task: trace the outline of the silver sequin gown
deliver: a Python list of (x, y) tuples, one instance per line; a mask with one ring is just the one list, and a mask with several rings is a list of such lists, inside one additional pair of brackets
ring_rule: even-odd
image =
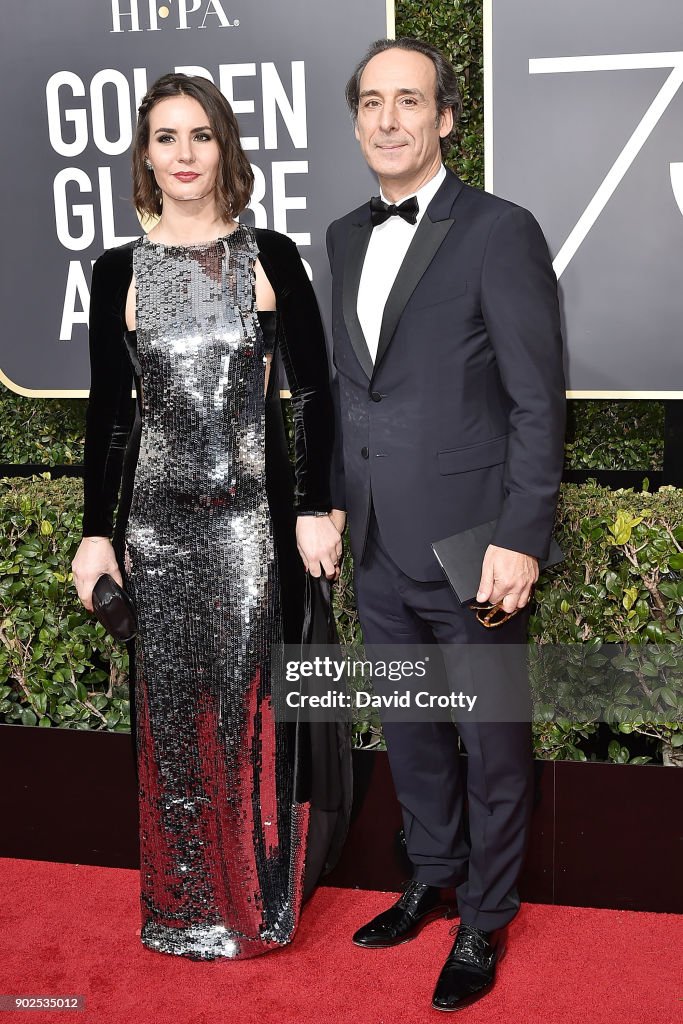
[(282, 638), (282, 616), (277, 559), (265, 485), (264, 416), (265, 343), (255, 309), (254, 268), (257, 249), (252, 229), (240, 228), (211, 244), (176, 247), (141, 239), (133, 248), (133, 269), (137, 286), (136, 347), (140, 373), (142, 428), (132, 501), (125, 533), (124, 578), (138, 609), (139, 631), (135, 646), (136, 714), (140, 810), (142, 942), (151, 949), (198, 958), (255, 956), (291, 940), (301, 905), (308, 805), (294, 802), (291, 759), (286, 728), (274, 721), (271, 702), (270, 651)]

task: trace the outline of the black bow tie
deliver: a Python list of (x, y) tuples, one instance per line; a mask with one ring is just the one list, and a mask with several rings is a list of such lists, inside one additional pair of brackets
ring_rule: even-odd
[(392, 216), (397, 215), (410, 224), (416, 224), (419, 207), (417, 198), (413, 196), (403, 202), (399, 205), (385, 203), (380, 197), (372, 197), (370, 201), (371, 215), (371, 219), (373, 227), (382, 223)]

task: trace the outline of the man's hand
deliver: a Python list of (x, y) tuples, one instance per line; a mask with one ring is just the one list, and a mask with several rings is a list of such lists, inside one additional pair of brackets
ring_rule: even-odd
[(325, 516), (298, 516), (296, 528), (297, 546), (307, 571), (313, 576), (317, 577), (321, 576), (321, 567), (328, 579), (336, 580), (339, 576), (342, 551), (341, 533), (336, 529), (330, 516)]
[(123, 586), (122, 578), (111, 541), (108, 537), (87, 537), (82, 539), (72, 563), (73, 582), (77, 590), (80, 601), (89, 612), (93, 612), (92, 601), (92, 594), (93, 588), (100, 575), (106, 573), (110, 574), (119, 585)]
[(495, 604), (501, 601), (505, 613), (511, 613), (526, 606), (530, 598), (531, 590), (539, 575), (538, 560), (532, 556), (493, 545), (489, 545), (484, 556), (480, 584), (476, 599), (480, 602)]

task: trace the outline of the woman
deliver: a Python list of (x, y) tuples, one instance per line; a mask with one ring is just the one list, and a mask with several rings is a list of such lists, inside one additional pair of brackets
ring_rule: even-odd
[[(217, 88), (206, 79), (171, 73), (155, 82), (140, 106), (133, 152), (134, 200), (139, 213), (161, 217), (147, 236), (104, 253), (94, 264), (90, 316), (91, 387), (86, 429), (83, 537), (72, 567), (81, 602), (90, 610), (93, 584), (106, 571), (130, 592), (138, 612), (138, 633), (131, 659), (140, 808), (142, 943), (153, 949), (199, 959), (252, 957), (289, 942), (297, 925), (303, 894), (309, 803), (299, 795), (294, 730), (274, 719), (271, 701), (271, 646), (301, 640), (305, 570), (335, 578), (341, 554), (341, 513), (331, 519), (328, 480), (333, 426), (324, 335), (314, 295), (294, 243), (282, 235), (239, 225), (236, 219), (246, 206), (254, 183), (232, 110)], [(296, 486), (293, 490), (273, 359), (282, 356), (292, 393), (296, 450)], [(113, 510), (122, 484), (115, 529)]]

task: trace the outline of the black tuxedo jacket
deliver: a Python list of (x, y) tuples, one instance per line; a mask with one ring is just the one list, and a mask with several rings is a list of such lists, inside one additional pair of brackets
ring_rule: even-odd
[(420, 222), (385, 306), (376, 360), (374, 366), (356, 313), (359, 280), (372, 228), (368, 203), (330, 225), (327, 240), (333, 279), (333, 332), (336, 385), (338, 447), (335, 462), (333, 504), (348, 511), (351, 548), (356, 561), (363, 557), (372, 500), (383, 542), (395, 562), (406, 574), (419, 581), (444, 579), (431, 547), (432, 542), (496, 517), (495, 544), (542, 558), (548, 551), (562, 469), (566, 403), (557, 284), (544, 236), (532, 215), (521, 207), (466, 185), (450, 170)]

